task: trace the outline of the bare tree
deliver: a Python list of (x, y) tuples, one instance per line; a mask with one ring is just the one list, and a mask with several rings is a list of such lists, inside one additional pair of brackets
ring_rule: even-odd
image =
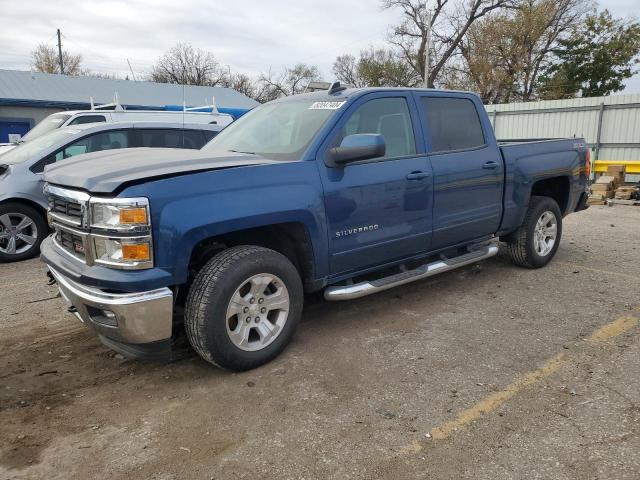
[(367, 81), (359, 72), (359, 63), (355, 56), (351, 54), (345, 54), (337, 57), (333, 65), (332, 70), (336, 79), (348, 85), (359, 88), (368, 86)]
[(173, 83), (187, 85), (194, 85), (215, 86), (224, 82), (227, 75), (222, 69), (212, 53), (204, 50), (194, 48), (191, 44), (185, 43), (178, 43), (163, 55), (152, 69), (150, 77), (152, 81), (163, 83)]
[(277, 76), (271, 70), (259, 76), (258, 81), (260, 88), (257, 100), (263, 102), (269, 101), (284, 96), (288, 96), (298, 94), (303, 92), (311, 81), (316, 81), (320, 79), (320, 75), (317, 67), (300, 63), (285, 69)]
[[(393, 28), (390, 37), (390, 42), (399, 49), (405, 61), (413, 68), (417, 75), (424, 79), (424, 64), (428, 33), (431, 29), (432, 41), (430, 52), (431, 59), (429, 71), (428, 86), (433, 87), (436, 80), (451, 57), (458, 52), (459, 45), (474, 22), (495, 10), (512, 6), (514, 0), (435, 0), (433, 5), (421, 0), (382, 0), (383, 7), (387, 9), (400, 9), (403, 19), (401, 23)], [(430, 23), (428, 19), (431, 12)]]
[[(59, 56), (57, 49), (51, 46), (41, 43), (37, 47), (32, 53), (32, 67), (37, 71), (45, 73), (58, 74), (63, 73), (60, 71)], [(62, 54), (64, 70), (64, 74), (69, 75), (81, 75), (85, 73), (81, 68), (82, 58), (81, 54), (72, 54), (65, 50), (63, 50)]]
[(333, 65), (333, 72), (337, 79), (347, 84), (357, 87), (375, 86), (404, 87), (413, 87), (421, 84), (421, 78), (405, 60), (394, 51), (387, 49), (376, 49), (372, 47), (367, 50), (361, 51), (358, 60), (352, 55), (348, 54), (337, 57)]

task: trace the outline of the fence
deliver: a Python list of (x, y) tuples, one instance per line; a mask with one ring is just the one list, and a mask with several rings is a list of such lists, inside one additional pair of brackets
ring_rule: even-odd
[(497, 138), (502, 139), (525, 138), (584, 137), (591, 149), (596, 171), (606, 170), (606, 164), (626, 164), (631, 177), (629, 181), (640, 181), (640, 160), (640, 94), (633, 94), (563, 100), (491, 105), (487, 105), (486, 109), (491, 119)]

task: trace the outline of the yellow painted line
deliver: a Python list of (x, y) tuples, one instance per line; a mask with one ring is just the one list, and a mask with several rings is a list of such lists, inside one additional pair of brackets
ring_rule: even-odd
[(617, 272), (605, 270), (589, 267), (582, 265), (569, 262), (556, 261), (555, 263), (562, 265), (585, 270), (616, 276), (627, 278), (638, 281), (640, 279), (640, 275), (633, 275)]
[(636, 317), (629, 315), (620, 318), (615, 321), (604, 326), (597, 330), (588, 337), (585, 340), (591, 343), (603, 343), (629, 330), (637, 325), (639, 321)]
[[(569, 361), (567, 354), (561, 353), (551, 358), (540, 368), (524, 375), (517, 379), (502, 390), (491, 394), (473, 406), (459, 413), (456, 418), (432, 429), (430, 435), (435, 440), (443, 440), (485, 415), (494, 411), (504, 403), (523, 390), (538, 383), (552, 374)], [(625, 332), (638, 325), (638, 318), (631, 316), (624, 316), (598, 329), (585, 339), (586, 342), (597, 344), (605, 342)], [(414, 443), (402, 449), (407, 452), (415, 450)]]
[(457, 417), (453, 420), (445, 423), (432, 429), (431, 433), (432, 439), (439, 440), (445, 439), (458, 430), (487, 414), (494, 411), (508, 400), (525, 388), (537, 383), (544, 378), (549, 376), (560, 368), (565, 362), (565, 354), (559, 354), (548, 361), (539, 369), (528, 373), (515, 381), (509, 385), (503, 390), (493, 393), (472, 407), (459, 413)]

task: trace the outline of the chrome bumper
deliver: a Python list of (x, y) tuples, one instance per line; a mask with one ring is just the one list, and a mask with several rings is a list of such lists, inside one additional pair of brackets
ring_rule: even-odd
[(60, 293), (70, 306), (70, 311), (76, 315), (81, 321), (93, 329), (100, 335), (119, 342), (133, 344), (149, 343), (169, 339), (172, 333), (173, 292), (167, 287), (149, 291), (133, 293), (110, 293), (74, 282), (61, 274), (53, 268), (49, 267), (51, 273), (57, 281)]

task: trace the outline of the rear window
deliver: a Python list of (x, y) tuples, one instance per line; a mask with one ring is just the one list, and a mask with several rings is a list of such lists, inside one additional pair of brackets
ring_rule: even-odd
[(422, 97), (421, 101), (427, 120), (429, 132), (431, 139), (431, 151), (435, 153), (468, 149), (484, 146), (485, 141), (479, 116), (473, 102), (467, 99), (446, 97)]
[(107, 121), (103, 115), (83, 115), (85, 116), (80, 116), (72, 120), (68, 125), (75, 125), (93, 123), (102, 123)]

